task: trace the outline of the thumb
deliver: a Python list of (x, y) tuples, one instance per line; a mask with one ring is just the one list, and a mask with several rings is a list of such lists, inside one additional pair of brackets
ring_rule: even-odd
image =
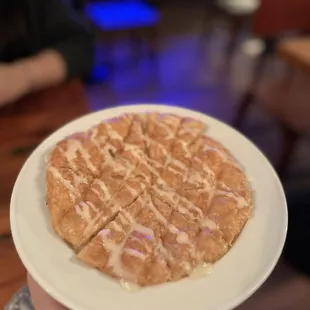
[(68, 310), (68, 309), (61, 305), (46, 293), (35, 281), (29, 273), (28, 272), (27, 278), (29, 289), (31, 294), (32, 300), (35, 310)]

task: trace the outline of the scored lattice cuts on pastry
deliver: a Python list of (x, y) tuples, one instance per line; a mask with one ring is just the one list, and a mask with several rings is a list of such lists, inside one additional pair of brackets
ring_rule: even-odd
[(75, 134), (58, 143), (52, 152), (47, 167), (47, 202), (54, 229), (59, 236), (72, 247), (78, 258), (87, 264), (113, 277), (144, 286), (179, 280), (190, 275), (202, 266), (217, 261), (229, 250), (250, 216), (252, 208), (252, 191), (243, 170), (230, 153), (220, 143), (205, 135), (205, 125), (194, 119), (181, 117), (171, 114), (148, 113), (144, 114), (126, 114), (103, 122), (86, 132)]

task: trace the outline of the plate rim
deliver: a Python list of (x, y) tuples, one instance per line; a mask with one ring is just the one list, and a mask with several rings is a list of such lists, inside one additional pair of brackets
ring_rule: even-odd
[[(104, 117), (104, 113), (108, 111), (111, 112), (116, 109), (116, 114), (131, 113), (125, 111), (132, 108), (136, 109), (140, 108), (149, 111), (155, 111), (163, 108), (174, 109), (176, 114), (180, 111), (194, 113), (199, 117), (207, 117), (214, 122), (219, 123), (245, 140), (251, 145), (265, 162), (266, 166), (272, 173), (284, 203), (283, 208), (283, 226), (281, 234), (281, 242), (278, 243), (271, 262), (264, 272), (262, 276), (258, 277), (251, 286), (247, 289), (243, 295), (239, 295), (231, 299), (223, 305), (222, 305), (211, 310), (230, 310), (240, 305), (256, 292), (271, 274), (278, 262), (283, 250), (287, 234), (288, 226), (288, 213), (287, 202), (285, 192), (279, 177), (271, 163), (260, 149), (247, 137), (239, 131), (228, 124), (214, 117), (202, 112), (192, 109), (161, 103), (152, 103), (122, 104), (86, 114), (74, 119), (58, 128), (42, 141), (30, 154), (20, 170), (13, 187), (10, 202), (10, 218), (11, 234), (17, 253), (26, 269), (40, 286), (53, 298), (70, 309), (75, 310), (85, 310), (85, 308), (81, 308), (81, 304), (77, 305), (74, 300), (68, 298), (55, 287), (49, 284), (47, 280), (40, 276), (37, 272), (33, 264), (28, 260), (22, 245), (21, 239), (18, 230), (16, 221), (15, 210), (17, 204), (14, 202), (18, 186), (21, 181), (21, 177), (32, 156), (51, 139), (56, 136), (66, 127), (97, 115), (103, 114), (102, 121), (111, 117)], [(118, 111), (122, 107), (124, 111)], [(164, 111), (161, 113), (170, 113)]]

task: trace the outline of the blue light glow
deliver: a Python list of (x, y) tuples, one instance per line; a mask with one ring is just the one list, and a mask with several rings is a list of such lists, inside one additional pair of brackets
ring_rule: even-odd
[(89, 3), (86, 7), (86, 13), (89, 19), (98, 27), (104, 30), (119, 30), (137, 28), (156, 25), (160, 18), (160, 13), (154, 8), (144, 3), (140, 2), (98, 2), (96, 3)]

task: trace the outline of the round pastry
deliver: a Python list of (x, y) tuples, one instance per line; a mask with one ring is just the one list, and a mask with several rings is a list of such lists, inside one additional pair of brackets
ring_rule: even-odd
[(230, 153), (220, 143), (205, 135), (205, 125), (198, 121), (169, 114), (149, 113), (147, 114), (126, 114), (103, 122), (86, 132), (75, 134), (58, 143), (52, 153), (48, 162), (46, 179), (47, 185), (47, 203), (55, 232), (73, 248), (78, 258), (87, 264), (115, 278), (145, 286), (178, 280), (197, 273), (210, 264), (220, 259), (230, 248), (242, 230), (251, 213), (252, 207), (252, 191), (243, 170)]

